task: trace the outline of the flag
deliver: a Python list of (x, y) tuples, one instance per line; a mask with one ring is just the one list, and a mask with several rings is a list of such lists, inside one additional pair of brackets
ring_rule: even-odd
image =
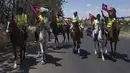
[(40, 21), (40, 19), (38, 15), (40, 11), (40, 8), (42, 7), (38, 6), (31, 6), (31, 7), (36, 15), (37, 22), (35, 23), (39, 23)]
[(38, 15), (39, 12), (41, 7), (39, 6), (32, 6), (32, 8), (33, 8), (36, 15)]
[(91, 24), (94, 17), (90, 12), (89, 15), (89, 17)]
[(111, 13), (112, 13), (113, 9), (114, 8), (107, 8), (107, 11)]
[(107, 11), (107, 7), (109, 7), (105, 4), (102, 4), (102, 9), (106, 11)]

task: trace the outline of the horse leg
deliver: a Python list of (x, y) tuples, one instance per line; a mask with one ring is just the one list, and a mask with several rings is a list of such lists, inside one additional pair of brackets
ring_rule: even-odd
[(73, 49), (73, 53), (75, 53), (76, 42), (73, 38), (73, 45), (74, 45)]
[(70, 37), (69, 36), (69, 32), (67, 32), (68, 42), (69, 42)]
[(46, 64), (47, 60), (46, 62), (46, 56), (48, 48), (48, 43), (46, 38), (44, 38), (45, 42), (44, 40), (44, 48), (43, 52), (44, 50), (43, 59)]
[(100, 46), (102, 58), (103, 62), (105, 60), (104, 55), (104, 47), (103, 43), (105, 42), (101, 42), (100, 44), (101, 48)]
[(23, 48), (23, 56), (24, 54), (23, 59), (25, 59), (26, 47), (26, 43)]
[(17, 66), (17, 55), (16, 48), (13, 44), (13, 48), (14, 60), (14, 68), (18, 67)]
[(110, 41), (111, 50), (111, 54), (113, 57), (113, 45), (112, 41)]
[(36, 30), (35, 32), (35, 39), (36, 41), (35, 42), (39, 41), (38, 40), (38, 36)]
[(96, 47), (96, 42), (94, 40), (94, 47), (95, 51), (94, 49), (95, 53), (96, 54), (97, 54)]
[(114, 45), (114, 58), (116, 56), (116, 52), (117, 40)]
[(48, 41), (50, 41), (51, 33), (52, 32), (48, 31), (49, 38)]
[(77, 41), (77, 49), (79, 56), (80, 54), (80, 41)]
[(57, 43), (58, 42), (59, 44), (58, 35), (56, 34), (54, 34), (55, 38), (55, 43)]
[(44, 54), (42, 42), (38, 43), (40, 44), (40, 46), (42, 57), (42, 61), (40, 61), (44, 64), (45, 63), (44, 60)]
[(65, 32), (62, 32), (64, 40), (63, 38), (63, 42), (65, 42), (66, 36), (65, 37)]

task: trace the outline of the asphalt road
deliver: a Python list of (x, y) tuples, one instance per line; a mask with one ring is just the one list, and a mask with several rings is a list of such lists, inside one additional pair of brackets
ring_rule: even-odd
[[(20, 73), (130, 73), (130, 52), (130, 38), (126, 37), (120, 36), (120, 40), (117, 45), (117, 57), (116, 59), (112, 59), (109, 55), (107, 56), (105, 61), (102, 61), (101, 58), (97, 58), (97, 57), (94, 53), (93, 43), (92, 38), (88, 36), (84, 33), (84, 39), (82, 40), (81, 49), (81, 56), (76, 55), (72, 53), (72, 42), (68, 43), (69, 42), (61, 43), (62, 46), (63, 44), (66, 45), (59, 49), (55, 49), (49, 48), (49, 52), (47, 58), (48, 63), (44, 65), (42, 65), (40, 61), (41, 59), (36, 57), (36, 50), (37, 52), (36, 45), (34, 44), (32, 44), (27, 47), (27, 55), (25, 60), (18, 70), (19, 72)], [(8, 73), (15, 72), (15, 70), (9, 69), (3, 69), (6, 71), (11, 71)], [(62, 36), (59, 36), (60, 40), (62, 40)], [(108, 47), (109, 52), (110, 51), (110, 47)]]

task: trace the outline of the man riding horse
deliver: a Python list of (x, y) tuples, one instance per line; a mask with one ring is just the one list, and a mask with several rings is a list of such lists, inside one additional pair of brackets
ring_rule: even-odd
[(27, 20), (27, 16), (24, 12), (24, 9), (21, 7), (19, 7), (18, 10), (18, 14), (16, 16), (16, 22), (19, 27), (23, 29), (25, 36), (25, 43), (27, 40), (27, 26), (28, 28)]
[[(40, 10), (39, 15), (38, 17), (40, 18), (36, 19), (35, 23), (36, 21), (36, 28), (37, 30), (35, 32), (35, 37), (36, 41), (35, 42), (39, 40), (38, 36), (39, 38), (39, 34), (38, 31), (40, 27), (43, 22), (44, 21), (48, 21), (47, 12), (48, 11), (43, 11), (42, 13)], [(48, 32), (50, 32), (49, 26), (49, 22), (47, 23), (48, 27)], [(42, 9), (42, 8), (41, 7), (41, 9)], [(45, 16), (42, 16), (43, 15)]]
[(102, 23), (100, 18), (101, 18), (100, 14), (97, 14), (97, 16), (95, 20), (94, 18), (93, 25), (94, 29), (93, 33), (94, 41), (98, 40), (97, 39), (99, 28), (99, 27), (101, 24)]
[[(107, 11), (109, 15), (109, 17), (104, 16), (103, 11), (101, 11), (103, 16), (105, 19), (105, 21), (107, 25), (107, 30), (106, 35), (107, 33), (107, 38), (110, 42), (111, 49), (111, 53), (112, 57), (116, 57), (116, 49), (117, 43), (119, 40), (120, 26), (119, 27), (120, 23), (117, 19), (116, 16), (116, 12), (115, 8), (110, 8), (108, 9), (107, 10)], [(114, 44), (114, 49), (113, 46), (113, 42)], [(107, 44), (107, 39), (106, 42)]]
[(59, 13), (57, 13), (56, 20), (58, 29), (60, 29), (57, 31), (62, 32), (63, 19), (61, 14)]
[(82, 34), (81, 28), (79, 24), (81, 21), (78, 15), (78, 12), (77, 11), (73, 13), (74, 15), (72, 18), (72, 24), (70, 28), (71, 32), (72, 30), (72, 33), (74, 28), (77, 24), (79, 27), (81, 35), (80, 33), (81, 39), (83, 36), (83, 32)]
[[(109, 8), (108, 7), (107, 12), (109, 16), (107, 18), (104, 14), (102, 10), (101, 13), (102, 11), (102, 16), (103, 16), (107, 25), (107, 36), (108, 38), (108, 34), (111, 28), (113, 23), (115, 22), (117, 18), (116, 17), (116, 10), (113, 8)], [(119, 38), (117, 38), (118, 40), (119, 42)]]

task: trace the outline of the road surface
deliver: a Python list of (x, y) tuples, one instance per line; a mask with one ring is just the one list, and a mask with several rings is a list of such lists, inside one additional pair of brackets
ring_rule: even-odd
[[(25, 61), (21, 65), (19, 69), (15, 70), (11, 69), (7, 67), (7, 69), (3, 69), (3, 73), (5, 71), (10, 71), (9, 73), (13, 72), (12, 73), (17, 71), (17, 73), (130, 73), (130, 42), (130, 38), (126, 37), (120, 37), (120, 40), (117, 46), (117, 59), (113, 59), (109, 56), (106, 56), (106, 60), (104, 61), (101, 60), (101, 58), (96, 58), (98, 57), (94, 54), (93, 43), (92, 38), (88, 36), (87, 37), (85, 32), (84, 35), (84, 39), (82, 40), (81, 49), (81, 56), (76, 55), (72, 53), (72, 46), (69, 44), (72, 44), (72, 42), (68, 43), (67, 42), (60, 44), (63, 45), (63, 44), (66, 45), (62, 48), (60, 49), (55, 49), (49, 48), (49, 52), (47, 58), (48, 63), (44, 65), (42, 65), (40, 61), (41, 59), (36, 57), (36, 50), (37, 52), (36, 46), (37, 45), (33, 44), (27, 48), (27, 55)], [(60, 40), (62, 40), (62, 36), (59, 36)], [(109, 46), (108, 49), (110, 52)]]

